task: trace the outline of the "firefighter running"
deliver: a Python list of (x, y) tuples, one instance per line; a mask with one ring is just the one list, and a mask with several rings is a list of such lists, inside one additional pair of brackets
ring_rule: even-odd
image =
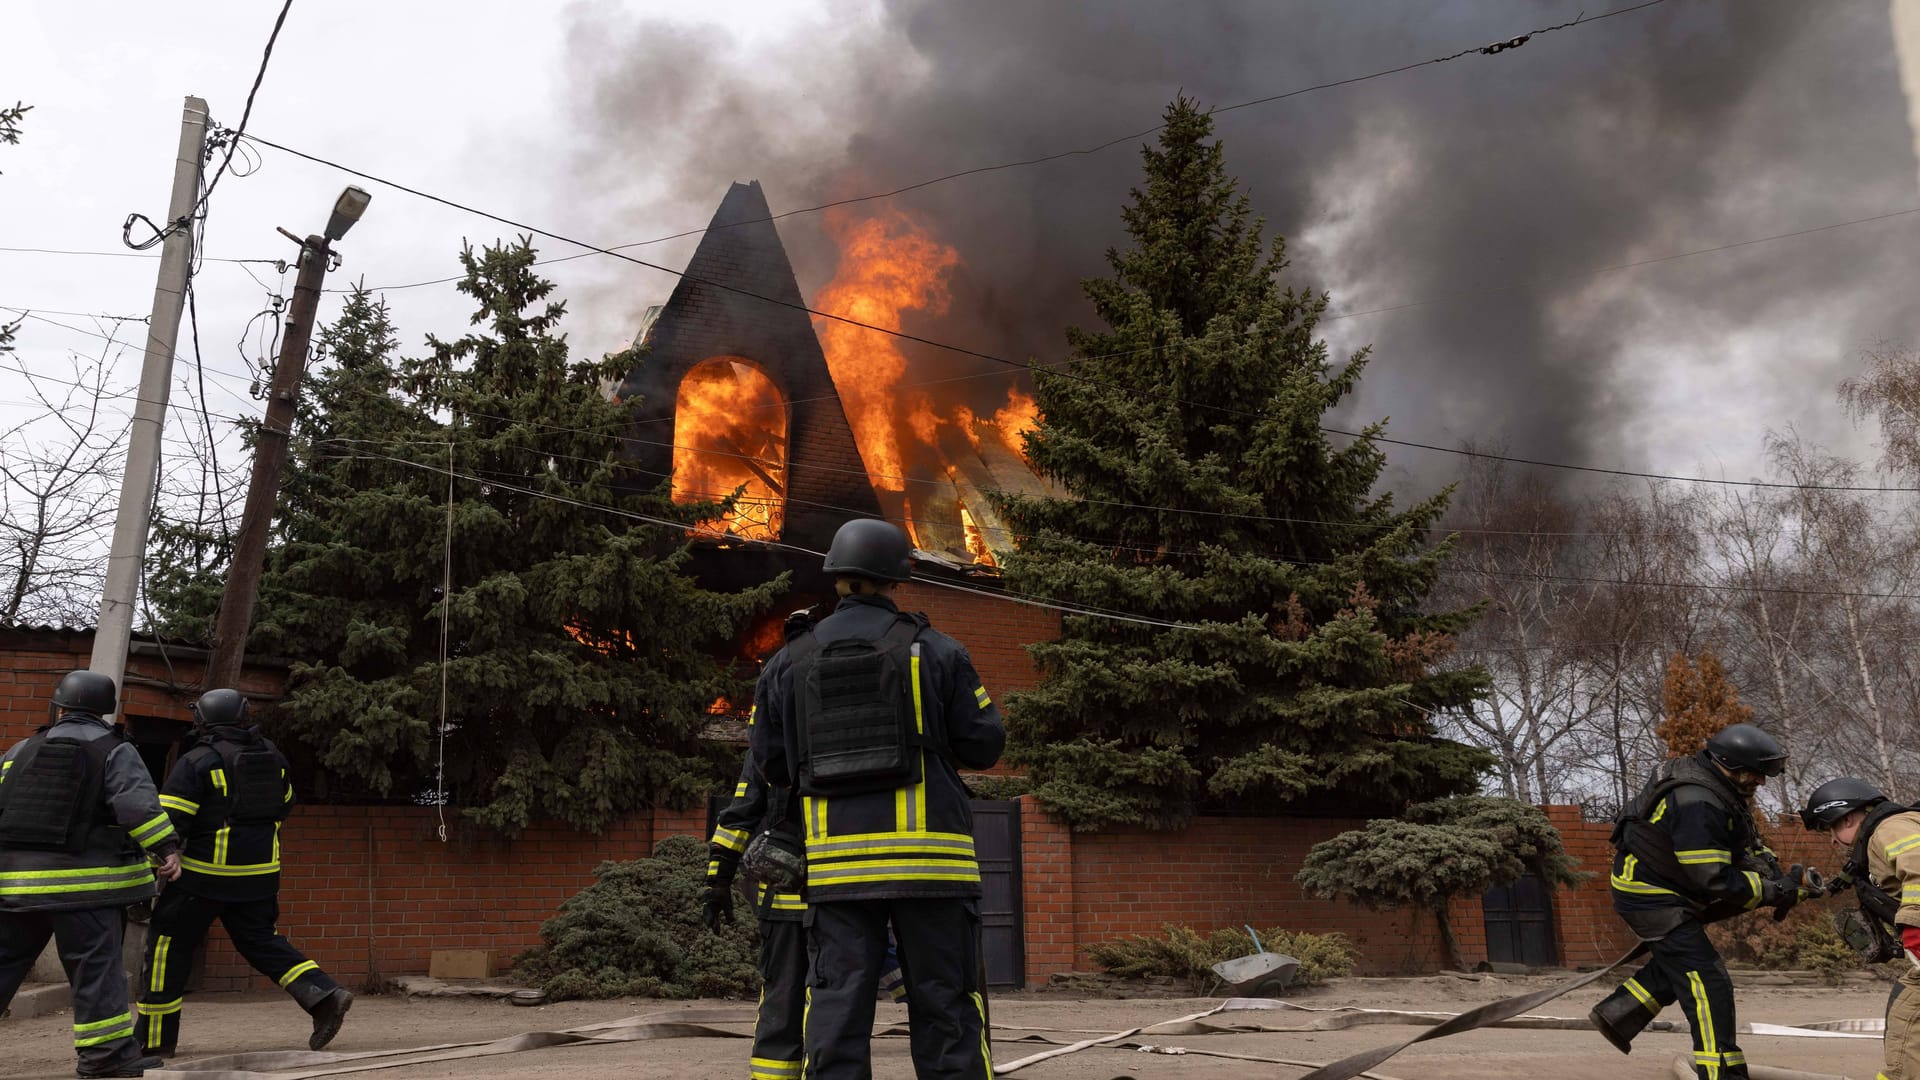
[(320, 1050), (337, 1034), (353, 998), (277, 932), (280, 855), (279, 830), (294, 801), (285, 756), (249, 722), (247, 699), (235, 689), (212, 689), (193, 704), (198, 743), (177, 761), (159, 798), (185, 841), (181, 875), (156, 902), (149, 929), (138, 1007), (138, 1042), (146, 1051), (171, 1058), (178, 1044), (186, 982), (194, 952), (217, 917), (235, 948), (256, 970), (276, 980), (312, 1018), (309, 1049)]
[(110, 676), (77, 670), (62, 678), (52, 698), (50, 724), (0, 757), (0, 1011), (9, 1004), (51, 936), (55, 940), (72, 992), (74, 1041), (80, 1077), (137, 1077), (164, 1063), (137, 1048), (122, 955), (126, 906), (154, 896), (156, 879), (149, 860), (158, 860), (160, 877), (171, 879), (179, 874), (179, 839), (159, 801), (148, 769), (135, 747), (104, 719), (117, 711), (116, 688)]
[(890, 593), (911, 576), (911, 546), (901, 529), (882, 521), (861, 518), (838, 529), (824, 563), (841, 597), (835, 611), (774, 656), (760, 676), (750, 737), (754, 763), (771, 785), (800, 791), (810, 945), (814, 957), (805, 1027), (804, 1075), (810, 1080), (866, 1080), (871, 1076), (870, 1039), (890, 920), (906, 982), (912, 1060), (920, 1080), (987, 1080), (992, 1075), (979, 952), (980, 873), (973, 846), (971, 807), (956, 768), (985, 769), (997, 762), (1006, 738), (1001, 718), (964, 648), (916, 615), (900, 612)]
[(1801, 866), (1783, 874), (1760, 838), (1748, 802), (1761, 783), (1783, 772), (1788, 755), (1772, 737), (1751, 724), (1740, 723), (1715, 732), (1700, 753), (1664, 764), (1618, 820), (1612, 839), (1617, 849), (1610, 882), (1615, 911), (1651, 949), (1651, 960), (1590, 1012), (1590, 1018), (1605, 1038), (1625, 1054), (1634, 1038), (1666, 1005), (1679, 1001), (1692, 1028), (1694, 1073), (1701, 1080), (1743, 1080), (1750, 1074), (1738, 1043), (1732, 985), (1724, 964), (1704, 931), (1707, 923), (1761, 907), (1773, 907), (1779, 918), (1803, 897)]
[(1870, 962), (1879, 963), (1904, 956), (1908, 963), (1889, 1000), (1884, 1039), (1884, 1068), (1878, 1080), (1920, 1080), (1920, 809), (1895, 803), (1865, 780), (1847, 777), (1831, 780), (1814, 789), (1800, 818), (1807, 829), (1829, 832), (1835, 843), (1850, 850), (1846, 865), (1834, 886), (1852, 885), (1860, 901), (1859, 929), (1867, 936), (1863, 950)]

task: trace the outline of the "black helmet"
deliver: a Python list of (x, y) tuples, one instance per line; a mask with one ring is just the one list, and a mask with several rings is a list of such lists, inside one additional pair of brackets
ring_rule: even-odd
[(244, 726), (248, 723), (249, 707), (247, 698), (237, 690), (221, 688), (204, 692), (192, 705), (192, 709), (199, 723), (209, 727), (222, 726)]
[(1730, 771), (1745, 770), (1769, 777), (1779, 776), (1784, 770), (1788, 755), (1776, 740), (1758, 727), (1747, 723), (1735, 723), (1716, 732), (1706, 741), (1705, 752), (1722, 767)]
[(892, 582), (904, 582), (911, 579), (911, 544), (903, 530), (887, 521), (865, 518), (848, 521), (837, 530), (823, 564), (823, 571), (833, 575), (850, 575)]
[(51, 704), (56, 711), (90, 714), (97, 717), (104, 717), (114, 714), (117, 705), (115, 682), (110, 676), (89, 670), (77, 670), (69, 673), (60, 680), (51, 699)]
[(1809, 796), (1806, 807), (1799, 812), (1804, 826), (1811, 830), (1829, 830), (1851, 812), (1888, 801), (1884, 793), (1867, 781), (1851, 777), (1843, 777), (1828, 781), (1815, 788)]

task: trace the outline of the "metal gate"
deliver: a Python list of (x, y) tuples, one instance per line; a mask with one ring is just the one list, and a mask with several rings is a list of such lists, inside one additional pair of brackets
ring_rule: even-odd
[(1526, 875), (1510, 886), (1494, 886), (1482, 899), (1489, 962), (1525, 965), (1530, 968), (1551, 967), (1558, 964), (1550, 891), (1536, 876)]
[(1023, 987), (1025, 982), (1022, 916), (1023, 898), (1020, 843), (1021, 825), (1019, 802), (1010, 800), (977, 800), (972, 803), (976, 855), (981, 869), (983, 892), (980, 908), (982, 923), (982, 945), (989, 987)]

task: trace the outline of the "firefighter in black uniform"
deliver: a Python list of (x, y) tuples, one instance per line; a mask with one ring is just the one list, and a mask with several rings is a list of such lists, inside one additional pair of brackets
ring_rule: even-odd
[(217, 917), (236, 950), (257, 970), (278, 982), (312, 1018), (309, 1049), (320, 1050), (337, 1034), (353, 998), (277, 932), (280, 855), (279, 830), (294, 801), (285, 756), (249, 722), (247, 699), (235, 689), (213, 689), (201, 695), (193, 705), (198, 743), (175, 763), (159, 799), (185, 839), (181, 878), (162, 892), (151, 917), (137, 1012), (139, 1045), (153, 1053), (171, 1057), (177, 1047), (185, 987), (194, 952)]
[(171, 879), (179, 874), (179, 838), (159, 803), (149, 770), (135, 747), (103, 719), (116, 711), (116, 689), (110, 676), (78, 670), (63, 677), (52, 698), (53, 721), (0, 758), (0, 1012), (7, 1007), (50, 937), (55, 940), (71, 987), (78, 1077), (138, 1077), (164, 1063), (138, 1050), (122, 953), (126, 906), (154, 896), (155, 876), (149, 860), (158, 860), (160, 877)]
[(1665, 763), (1619, 818), (1612, 838), (1617, 850), (1610, 880), (1614, 906), (1628, 926), (1651, 947), (1651, 960), (1589, 1014), (1600, 1033), (1625, 1054), (1633, 1039), (1665, 1006), (1679, 1000), (1692, 1029), (1694, 1072), (1702, 1080), (1743, 1080), (1750, 1074), (1738, 1043), (1732, 987), (1725, 966), (1705, 932), (1706, 924), (1762, 907), (1772, 907), (1780, 918), (1804, 896), (1801, 866), (1783, 873), (1758, 834), (1750, 809), (1750, 797), (1766, 780), (1783, 772), (1788, 757), (1777, 741), (1756, 726), (1742, 723), (1728, 726), (1710, 737), (1701, 753)]
[(900, 612), (889, 593), (911, 576), (911, 546), (901, 529), (883, 521), (860, 518), (839, 528), (823, 564), (841, 597), (835, 611), (776, 655), (760, 675), (750, 739), (753, 761), (768, 783), (800, 792), (811, 967), (803, 1071), (808, 1080), (867, 1080), (876, 994), (891, 920), (906, 984), (912, 1058), (920, 1080), (987, 1080), (991, 1075), (984, 989), (979, 977), (979, 869), (973, 846), (971, 807), (956, 768), (985, 769), (998, 761), (1006, 737), (1001, 718), (962, 646), (929, 626), (924, 616)]

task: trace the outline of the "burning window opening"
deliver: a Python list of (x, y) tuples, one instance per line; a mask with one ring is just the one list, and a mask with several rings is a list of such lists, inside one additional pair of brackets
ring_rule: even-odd
[(778, 539), (784, 518), (788, 448), (788, 412), (785, 397), (759, 367), (742, 357), (724, 356), (707, 359), (689, 369), (680, 384), (675, 404), (672, 464), (672, 498), (681, 503), (716, 501), (739, 492), (731, 513), (701, 524), (698, 531), (719, 535), (729, 534), (754, 539)]

